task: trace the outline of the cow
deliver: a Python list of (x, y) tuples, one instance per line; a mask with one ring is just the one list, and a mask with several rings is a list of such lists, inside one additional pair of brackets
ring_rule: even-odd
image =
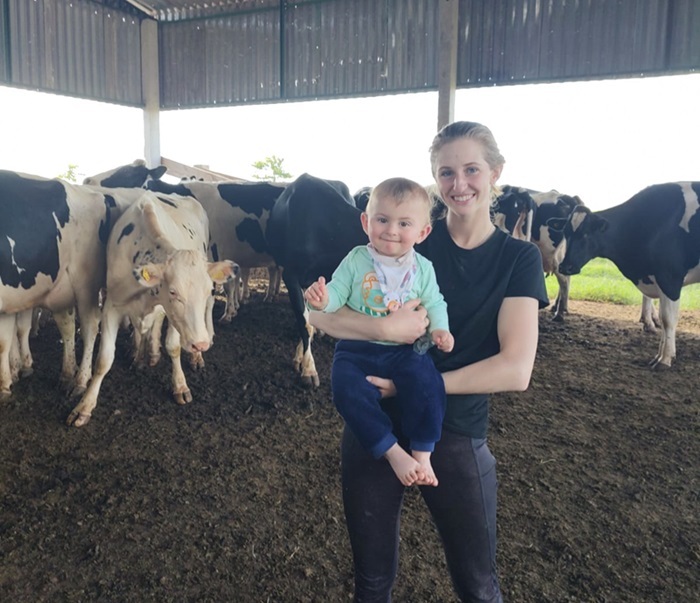
[(700, 182), (677, 182), (652, 185), (637, 193), (624, 203), (595, 213), (584, 207), (577, 207), (567, 219), (550, 220), (550, 227), (559, 229), (566, 240), (567, 251), (559, 266), (560, 273), (567, 275), (577, 274), (591, 258), (604, 257), (612, 261), (624, 276), (634, 283), (643, 294), (652, 298), (659, 298), (661, 337), (658, 353), (649, 364), (656, 369), (670, 368), (676, 356), (675, 334), (677, 325), (682, 287), (700, 281)]
[(184, 404), (193, 400), (180, 363), (180, 349), (196, 354), (204, 352), (212, 345), (213, 331), (211, 312), (213, 305), (212, 291), (214, 283), (221, 284), (236, 276), (236, 265), (231, 261), (207, 262), (208, 218), (202, 206), (193, 198), (179, 195), (159, 195), (145, 190), (143, 196), (125, 211), (116, 223), (108, 239), (106, 293), (101, 316), (101, 339), (93, 377), (79, 404), (69, 414), (67, 424), (79, 427), (87, 424), (97, 403), (101, 383), (113, 364), (117, 331), (123, 317), (128, 316), (135, 329), (143, 332), (144, 320), (161, 306), (168, 319), (166, 349), (173, 362), (172, 384), (174, 397), (178, 403)]
[[(566, 218), (574, 208), (583, 205), (580, 197), (561, 194), (554, 190), (546, 192), (537, 192), (526, 188), (503, 185), (501, 194), (497, 199), (494, 221), (499, 227), (521, 238), (525, 238), (529, 235), (541, 252), (544, 270), (547, 277), (553, 273), (559, 284), (559, 292), (551, 310), (554, 314), (553, 320), (561, 322), (568, 311), (568, 303), (570, 278), (559, 272), (558, 265), (566, 250), (566, 244), (561, 233), (548, 227), (549, 220), (555, 218)], [(528, 226), (530, 216), (532, 225)]]
[(365, 186), (357, 190), (352, 196), (355, 204), (357, 208), (364, 212), (366, 209), (372, 189), (373, 188), (369, 186)]
[(122, 166), (103, 172), (99, 174), (87, 177), (83, 181), (83, 185), (97, 186), (111, 188), (140, 188), (145, 186), (147, 182), (154, 180), (158, 180), (164, 175), (167, 170), (166, 166), (162, 165), (151, 169), (147, 167), (144, 159), (138, 159), (130, 164)]
[(230, 322), (237, 312), (240, 302), (249, 298), (249, 275), (252, 268), (266, 267), (270, 276), (268, 290), (264, 301), (271, 301), (279, 293), (280, 271), (269, 252), (265, 235), (266, 224), (275, 201), (284, 189), (284, 185), (265, 182), (212, 182), (188, 181), (173, 185), (160, 181), (152, 181), (147, 186), (153, 191), (191, 196), (201, 203), (208, 215), (210, 226), (210, 256), (213, 260), (232, 259), (241, 267), (242, 292), (238, 288), (238, 279), (226, 286), (227, 303), (219, 322)]
[[(0, 171), (0, 397), (9, 397), (13, 380), (9, 361), (10, 343), (17, 337), (18, 319), (15, 314), (42, 307), (52, 311), (64, 345), (60, 384), (76, 396), (84, 391), (91, 376), (93, 350), (99, 322), (99, 293), (104, 284), (106, 267), (105, 248), (110, 229), (123, 210), (145, 193), (143, 189), (105, 189), (97, 187), (74, 185), (59, 179), (52, 180), (11, 171)], [(83, 353), (79, 368), (75, 356), (75, 310), (80, 318)], [(28, 348), (21, 351), (25, 367)]]
[(518, 239), (528, 241), (532, 241), (532, 227), (537, 205), (530, 193), (535, 192), (505, 185), (492, 207), (492, 221), (496, 227)]
[(300, 339), (294, 358), (295, 369), (300, 373), (305, 386), (318, 387), (320, 382), (311, 350), (314, 329), (308, 322), (308, 315), (303, 297), (303, 290), (322, 275), (328, 280), (345, 255), (355, 246), (367, 244), (368, 240), (361, 224), (361, 214), (347, 188), (343, 183), (325, 180), (304, 173), (286, 187), (277, 199), (267, 222), (266, 235), (269, 250), (278, 266), (283, 268), (282, 278), (286, 286)]

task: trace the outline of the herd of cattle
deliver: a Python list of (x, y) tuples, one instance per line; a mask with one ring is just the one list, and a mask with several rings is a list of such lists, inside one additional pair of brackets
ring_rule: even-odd
[[(322, 275), (328, 278), (351, 247), (368, 242), (359, 218), (367, 198), (367, 188), (352, 195), (345, 184), (304, 174), (291, 183), (183, 181), (172, 185), (161, 180), (165, 167), (150, 169), (141, 161), (86, 179), (82, 185), (0, 170), (0, 398), (10, 396), (12, 383), (33, 370), (28, 338), (36, 308), (50, 309), (63, 339), (62, 386), (80, 401), (68, 417), (68, 425), (86, 425), (97, 403), (101, 383), (113, 363), (118, 328), (128, 322), (133, 328), (135, 361), (155, 363), (160, 355), (160, 330), (167, 316), (165, 348), (172, 361), (172, 388), (177, 403), (192, 401), (179, 358), (182, 348), (199, 364), (213, 339), (213, 286), (224, 286), (227, 302), (221, 321), (230, 321), (247, 295), (250, 269), (266, 267), (270, 276), (269, 296), (279, 291), (280, 275), (287, 289), (300, 338), (293, 361), (305, 384), (318, 387), (319, 380), (311, 351), (312, 332), (303, 299), (303, 289)], [(569, 279), (594, 257), (608, 257), (644, 294), (642, 320), (653, 330), (653, 318), (661, 328), (660, 346), (652, 367), (670, 367), (675, 355), (675, 335), (682, 286), (700, 281), (700, 181), (651, 185), (617, 207), (592, 213), (578, 197), (505, 186), (494, 208), (494, 224), (514, 236), (533, 241), (541, 251), (545, 273), (555, 275), (561, 287), (553, 309), (555, 320), (562, 320), (567, 311)], [(78, 366), (75, 347), (76, 317), (80, 325), (84, 353)], [(93, 355), (98, 329), (102, 333), (93, 371)], [(651, 298), (659, 298), (659, 316), (653, 316)]]

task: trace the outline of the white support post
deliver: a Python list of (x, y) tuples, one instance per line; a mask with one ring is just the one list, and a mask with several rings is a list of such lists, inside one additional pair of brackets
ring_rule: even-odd
[(459, 8), (459, 0), (439, 0), (439, 60), (438, 83), (438, 130), (454, 120), (454, 110), (457, 73), (458, 28)]
[(159, 122), (160, 102), (158, 43), (158, 32), (157, 21), (150, 19), (143, 19), (141, 26), (142, 86), (144, 105), (144, 157), (148, 167), (153, 168), (161, 165), (160, 136)]

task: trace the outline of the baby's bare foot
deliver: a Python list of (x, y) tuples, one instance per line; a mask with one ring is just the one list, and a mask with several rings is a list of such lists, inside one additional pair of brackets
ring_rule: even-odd
[(405, 486), (410, 486), (425, 479), (425, 474), (421, 464), (404, 450), (398, 444), (394, 444), (385, 454), (386, 457), (400, 482)]
[(419, 463), (424, 477), (416, 480), (415, 483), (417, 485), (438, 486), (438, 480), (431, 465), (431, 453), (423, 451), (413, 451), (412, 454), (413, 458)]

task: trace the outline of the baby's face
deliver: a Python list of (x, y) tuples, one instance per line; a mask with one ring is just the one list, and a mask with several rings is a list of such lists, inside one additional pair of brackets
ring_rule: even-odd
[(398, 204), (391, 198), (379, 198), (372, 206), (369, 214), (365, 213), (362, 216), (363, 227), (376, 251), (388, 257), (400, 257), (404, 255), (416, 244), (422, 241), (430, 233), (429, 216), (429, 207), (420, 198), (411, 197)]

